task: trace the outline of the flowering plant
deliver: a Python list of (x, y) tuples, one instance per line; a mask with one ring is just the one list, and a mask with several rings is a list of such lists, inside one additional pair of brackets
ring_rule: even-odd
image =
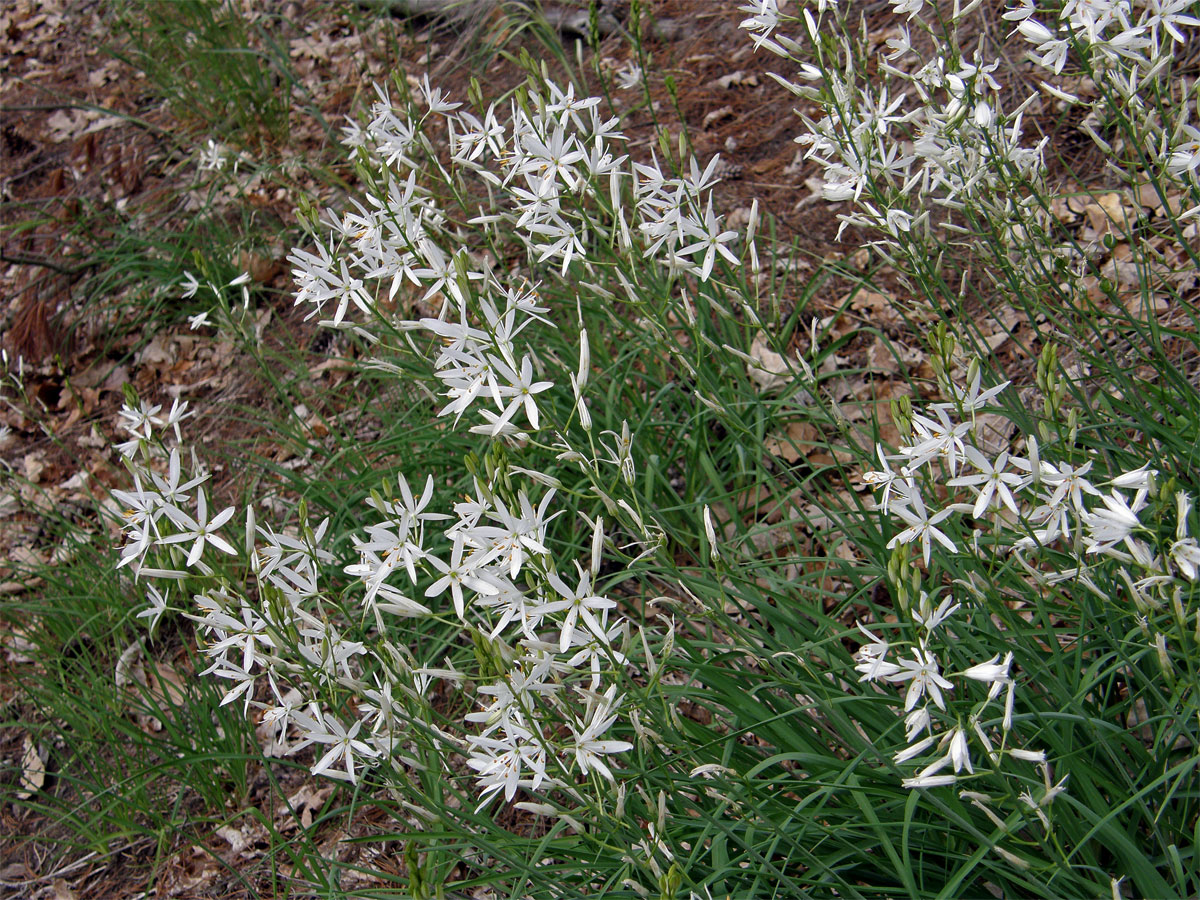
[[(1151, 301), (1138, 305), (1105, 277), (1120, 239), (1135, 253), (1150, 213), (1086, 238), (1064, 228), (1033, 100), (1011, 103), (998, 59), (961, 37), (977, 3), (946, 14), (905, 0), (876, 58), (837, 3), (821, 1), (788, 18), (778, 1), (745, 6), (754, 42), (796, 63), (779, 81), (815, 108), (798, 143), (821, 172), (819, 197), (842, 206), (844, 234), (862, 233), (914, 302), (904, 312), (943, 320), (930, 337), (930, 395), (894, 401), (890, 447), (881, 421), (849, 416), (830, 321), (801, 316), (828, 271), (817, 274), (786, 314), (775, 291), (795, 267), (759, 254), (755, 205), (742, 238), (715, 210), (715, 166), (677, 153), (664, 133), (649, 161), (632, 162), (602, 102), (536, 74), (504, 104), (483, 104), (476, 84), (468, 110), (428, 83), (378, 90), (368, 117), (345, 130), (365, 194), (334, 211), (302, 210), (313, 241), (291, 253), (298, 302), (417, 414), (431, 421), (439, 464), (394, 463), (347, 527), (299, 506), (291, 528), (258, 522), (253, 511), (211, 510), (208, 472), (180, 449), (186, 407), (164, 412), (130, 397), (122, 446), (133, 473), (119, 566), (147, 584), (149, 626), (178, 605), (190, 619), (226, 702), (256, 715), (279, 755), (313, 747), (313, 773), (400, 792), (418, 831), (433, 822), (490, 849), (470, 858), (482, 871), (502, 855), (490, 840), (504, 815), (536, 816), (546, 838), (526, 844), (514, 885), (551, 860), (589, 858), (588, 890), (704, 894), (819, 894), (959, 892), (1097, 893), (1130, 878), (1148, 896), (1187, 882), (1176, 844), (1196, 809), (1183, 785), (1195, 766), (1196, 596), (1194, 425), (1163, 408), (1200, 409), (1193, 383), (1169, 363)], [(1155, 103), (1129, 103), (1132, 140), (1121, 146), (1159, 193), (1195, 188), (1185, 125), (1192, 103), (1166, 78), (1177, 33), (1195, 24), (1176, 6), (1056, 5), (1053, 31), (1025, 4), (1007, 19), (1049, 75), (1089, 73), (1096, 96), (1041, 85), (1051, 101), (1095, 112), (1123, 78), (1154, 87)], [(1178, 301), (1194, 229), (1176, 209), (1154, 263), (1137, 270), (1142, 301), (1162, 290)], [(781, 460), (764, 441), (799, 419), (831, 461)], [(1171, 378), (1155, 409), (1137, 408), (1149, 379), (1107, 344), (1129, 354), (1138, 336)], [(986, 334), (967, 302), (993, 303), (1000, 284), (1025, 315)], [(1000, 338), (1021, 344), (1011, 381), (988, 358)], [(1159, 811), (1128, 824), (1118, 817), (1151, 796)], [(650, 616), (650, 603), (675, 610), (680, 626)], [(1108, 363), (1097, 386), (1089, 361)]]

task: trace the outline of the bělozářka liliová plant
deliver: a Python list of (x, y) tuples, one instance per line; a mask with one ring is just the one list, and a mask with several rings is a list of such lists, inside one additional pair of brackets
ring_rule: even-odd
[[(373, 520), (352, 540), (358, 561), (346, 564), (328, 551), (330, 521), (312, 522), (302, 501), (295, 527), (276, 530), (245, 509), (243, 542), (227, 537), (236, 509), (210, 513), (205, 468), (182, 452), (180, 422), (191, 414), (177, 401), (168, 414), (131, 396), (120, 423), (129, 436), (119, 446), (133, 476), (133, 488), (114, 494), (125, 509), (120, 567), (146, 582), (150, 607), (140, 614), (152, 629), (182, 593), (211, 675), (225, 685), (223, 704), (239, 702), (274, 730), (273, 750), (286, 755), (319, 744), (313, 772), (356, 783), (364, 768), (451, 771), (457, 757), (475, 773), (481, 808), (496, 795), (512, 801), (518, 789), (573, 792), (592, 775), (609, 783), (632, 742), (610, 736), (613, 724), (635, 713), (619, 691), (629, 654), (650, 657), (649, 644), (596, 586), (614, 526), (642, 553), (655, 552), (662, 539), (633, 494), (620, 496), (636, 472), (630, 428), (595, 434), (585, 398), (591, 372), (587, 332), (579, 328), (577, 368), (538, 354), (535, 334), (552, 326), (537, 287), (516, 265), (504, 272), (459, 241), (430, 184), (474, 194), (481, 211), (470, 223), (482, 232), (510, 229), (528, 251), (528, 271), (550, 261), (561, 278), (574, 260), (589, 268), (588, 249), (603, 241), (660, 258), (670, 270), (708, 278), (716, 261), (738, 262), (704, 192), (713, 184), (712, 165), (681, 180), (613, 156), (615, 121), (597, 117), (597, 98), (579, 99), (547, 82), (548, 95), (523, 91), (504, 125), (494, 104), (479, 119), (445, 99), (425, 81), (418, 104), (395, 104), (381, 87), (368, 125), (347, 128), (347, 144), (369, 188), (365, 201), (309, 222), (329, 240), (292, 253), (298, 304), (377, 351), (367, 367), (400, 378), (395, 353), (427, 358), (445, 402), (436, 413), (446, 426), (475, 435), (481, 451), (462, 461), (471, 474), (469, 495), (441, 510), (432, 506), (436, 480), (396, 474), (370, 495)], [(598, 512), (578, 522), (591, 536), (591, 552), (583, 559), (556, 559), (546, 528), (558, 517), (559, 478), (518, 464), (530, 447), (576, 468)], [(458, 631), (478, 666), (470, 672), (450, 661), (442, 639), (435, 659), (395, 637), (397, 621), (429, 618)], [(474, 708), (452, 727), (429, 701), (442, 686), (474, 685)], [(570, 389), (570, 421), (549, 421), (540, 403), (545, 392)], [(236, 331), (236, 310), (212, 282), (213, 322)], [(449, 160), (440, 160), (425, 133), (434, 117), (448, 130)], [(431, 314), (407, 321), (395, 313), (400, 288), (416, 291), (411, 304)], [(244, 276), (229, 284), (249, 303)], [(188, 273), (183, 287), (194, 295), (201, 281)], [(633, 219), (622, 207), (632, 192)]]
[[(614, 281), (636, 309), (639, 287), (621, 259), (657, 266), (682, 287), (678, 301), (646, 313), (664, 333), (698, 321), (686, 287), (721, 281), (748, 253), (757, 271), (753, 214), (745, 242), (713, 212), (714, 167), (690, 162), (682, 178), (616, 153), (622, 137), (599, 103), (541, 79), (508, 104), (468, 112), (424, 82), (417, 103), (380, 89), (368, 122), (350, 125), (345, 138), (367, 190), (340, 212), (303, 213), (318, 243), (292, 253), (298, 305), (373, 350), (372, 370), (398, 380), (412, 376), (396, 359), (421, 359), (440, 397), (436, 416), (443, 427), (480, 442), (458, 476), (467, 493), (439, 506), (448, 482), (424, 472), (394, 472), (371, 494), (368, 516), (352, 536), (331, 534), (330, 520), (311, 521), (302, 502), (295, 526), (278, 530), (230, 508), (210, 514), (203, 465), (181, 451), (182, 403), (165, 412), (132, 399), (123, 414), (133, 489), (116, 494), (127, 510), (120, 566), (148, 583), (149, 626), (177, 603), (192, 620), (211, 675), (225, 684), (224, 701), (259, 713), (279, 754), (317, 745), (313, 772), (356, 782), (368, 767), (383, 781), (429, 776), (474, 778), (479, 805), (524, 794), (580, 799), (590, 783), (597, 804), (621, 777), (621, 758), (645, 741), (634, 669), (670, 663), (670, 629), (654, 662), (645, 626), (634, 625), (605, 581), (605, 559), (661, 552), (663, 535), (630, 488), (637, 477), (634, 428), (595, 433), (588, 405), (594, 373), (582, 313), (578, 313), (578, 365), (542, 348), (542, 337), (572, 312), (543, 299), (542, 284), (568, 282), (604, 298)], [(1077, 443), (1071, 406), (1049, 343), (1038, 376), (1050, 419), (1067, 412), (1067, 423), (1023, 434), (1015, 416), (1000, 442), (977, 424), (986, 415), (992, 432), (1005, 384), (984, 389), (978, 360), (953, 379), (963, 356), (944, 332), (933, 341), (942, 402), (895, 411), (903, 442), (893, 451), (879, 447), (864, 482), (883, 492), (868, 517), (887, 533), (888, 577), (898, 619), (860, 625), (868, 640), (839, 673), (848, 694), (895, 698), (905, 744), (871, 733), (915, 798), (948, 787), (1023, 848), (1051, 841), (1051, 803), (1071, 785), (1039, 742), (1038, 702), (1017, 683), (1035, 644), (1009, 653), (986, 578), (1003, 557), (1007, 589), (1034, 598), (1070, 579), (1112, 606), (1128, 591), (1128, 620), (1167, 678), (1195, 679), (1194, 581), (1200, 562), (1192, 521), (1194, 486), (1162, 483), (1150, 465), (1122, 465)], [(824, 89), (825, 117), (804, 138), (825, 173), (825, 198), (856, 203), (846, 223), (880, 233), (877, 250), (918, 281), (934, 233), (963, 234), (959, 216), (990, 215), (1011, 258), (1040, 259), (1026, 240), (1046, 219), (1034, 193), (1012, 189), (1012, 177), (1040, 185), (1042, 146), (1020, 145), (1020, 113), (1001, 112), (983, 60), (967, 64), (956, 50), (957, 71), (896, 66), (925, 90), (920, 111), (898, 112), (902, 98), (861, 94), (809, 67), (801, 94)], [(778, 33), (778, 3), (758, 3), (749, 26), (775, 52), (793, 49)], [(1158, 131), (1164, 173), (1187, 178), (1182, 145)], [(559, 554), (555, 528), (587, 534), (591, 553)], [(967, 660), (959, 640), (966, 633), (997, 637), (994, 648)], [(707, 508), (705, 522), (714, 564), (739, 566), (737, 555), (721, 553)], [(591, 510), (567, 527), (563, 496)], [(922, 136), (913, 146), (885, 138), (910, 127)], [(996, 839), (996, 851), (1018, 869), (1029, 864)], [(429, 621), (441, 629), (438, 641), (409, 627)], [(355, 558), (339, 559), (328, 549), (350, 541)], [(1042, 268), (1028, 266), (1029, 291), (1042, 285)], [(219, 303), (214, 318), (235, 328), (232, 311)], [(902, 40), (889, 48), (898, 55), (917, 52)], [(235, 515), (246, 537), (231, 539)]]

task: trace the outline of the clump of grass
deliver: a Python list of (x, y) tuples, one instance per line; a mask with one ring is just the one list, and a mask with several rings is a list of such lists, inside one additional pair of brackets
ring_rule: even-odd
[(185, 0), (148, 9), (136, 3), (119, 6), (114, 13), (115, 32), (123, 39), (109, 51), (145, 75), (152, 86), (170, 105), (172, 114), (182, 122), (195, 121), (203, 133), (222, 136), (248, 149), (261, 148), (263, 142), (280, 143), (286, 138), (292, 110), (294, 80), (285, 51), (271, 39), (264, 18), (248, 18), (241, 5), (235, 2), (215, 3)]

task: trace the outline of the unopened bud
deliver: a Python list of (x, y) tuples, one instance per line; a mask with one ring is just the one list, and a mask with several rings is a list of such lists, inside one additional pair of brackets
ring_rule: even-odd
[(1032, 485), (1035, 489), (1041, 486), (1040, 450), (1039, 444), (1036, 436), (1030, 434), (1027, 439), (1026, 446), (1032, 479)]
[(594, 524), (591, 548), (591, 571), (594, 576), (598, 574), (600, 567), (602, 555), (604, 534), (603, 527), (603, 517), (597, 516)]
[(1173, 683), (1175, 679), (1174, 669), (1168, 652), (1165, 635), (1161, 633), (1155, 634), (1154, 645), (1158, 663), (1163, 674), (1168, 683)]
[(255, 527), (256, 523), (254, 510), (252, 504), (247, 504), (246, 513), (245, 542), (245, 549), (250, 558), (252, 567), (256, 561), (256, 555), (254, 551), (255, 545)]
[(581, 329), (580, 334), (579, 364), (576, 382), (578, 391), (582, 391), (586, 386), (590, 369), (590, 348), (586, 329)]
[(709, 543), (709, 552), (710, 558), (714, 563), (718, 561), (719, 556), (716, 533), (712, 519), (711, 508), (705, 504), (703, 512), (704, 529)]

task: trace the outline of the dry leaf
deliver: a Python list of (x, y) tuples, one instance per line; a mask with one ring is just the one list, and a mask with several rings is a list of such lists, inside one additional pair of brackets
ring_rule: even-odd
[(716, 79), (709, 84), (722, 89), (728, 89), (734, 86), (755, 86), (759, 83), (757, 75), (752, 73), (747, 75), (744, 70), (739, 70)]
[(161, 707), (168, 706), (177, 707), (183, 705), (186, 699), (186, 690), (184, 682), (179, 673), (172, 667), (166, 664), (151, 660), (148, 666), (144, 671), (146, 683), (150, 698)]
[(51, 140), (57, 143), (74, 139), (80, 136), (91, 120), (99, 115), (93, 111), (72, 109), (72, 110), (59, 109), (47, 117), (46, 124)]
[(105, 84), (118, 78), (120, 65), (116, 60), (110, 60), (88, 74), (87, 79), (90, 86), (95, 87), (101, 87)]
[[(318, 788), (314, 783), (305, 783), (296, 793), (287, 798), (292, 812), (300, 812), (300, 823), (303, 828), (307, 829), (312, 826), (313, 812), (321, 809), (333, 791), (333, 785)], [(283, 817), (288, 815), (288, 809), (282, 809), (278, 816)]]
[(896, 300), (884, 294), (868, 290), (857, 290), (852, 297), (843, 299), (842, 304), (846, 299), (850, 299), (850, 308), (862, 314), (864, 319), (877, 326), (886, 326), (895, 327), (901, 325), (903, 320), (897, 309)]
[(36, 452), (25, 455), (22, 460), (23, 474), (27, 481), (34, 484), (38, 483), (46, 467), (45, 454), (41, 452)]
[(119, 688), (124, 688), (134, 683), (135, 679), (135, 669), (140, 668), (140, 657), (142, 650), (142, 639), (139, 638), (125, 648), (118, 659), (114, 672), (114, 683)]
[(764, 441), (764, 449), (773, 456), (782, 458), (789, 463), (796, 463), (813, 447), (821, 444), (821, 433), (818, 427), (809, 422), (793, 421), (787, 427), (785, 432), (769, 435)]
[(37, 646), (25, 636), (29, 633), (26, 628), (16, 623), (10, 623), (10, 631), (6, 634), (0, 635), (0, 645), (5, 649), (7, 661), (14, 664), (27, 664), (35, 661), (37, 653)]
[(23, 741), (23, 753), (21, 765), (20, 788), (15, 795), (18, 799), (25, 800), (30, 798), (42, 788), (45, 782), (46, 774), (45, 763), (31, 735), (26, 734)]
[(190, 854), (178, 853), (169, 856), (160, 876), (156, 896), (161, 898), (187, 896), (202, 885), (210, 885), (218, 877), (219, 865), (211, 856), (209, 851), (200, 847), (195, 847)]
[(241, 270), (249, 274), (254, 282), (261, 284), (269, 282), (282, 271), (283, 267), (280, 261), (276, 258), (256, 253), (242, 251), (238, 257), (238, 265)]
[(755, 338), (750, 350), (750, 355), (755, 361), (755, 365), (748, 365), (748, 376), (762, 389), (767, 390), (786, 386), (792, 379), (792, 369), (782, 355), (770, 349), (767, 339), (761, 334)]
[(260, 823), (254, 821), (245, 822), (239, 827), (229, 825), (217, 829), (215, 833), (230, 844), (232, 854), (236, 856), (250, 857), (259, 855), (255, 845), (260, 840), (266, 838), (266, 831)]
[(713, 123), (729, 116), (733, 115), (733, 110), (732, 106), (726, 105), (710, 112), (704, 117), (702, 124), (702, 128), (707, 128)]
[(169, 339), (158, 333), (141, 351), (136, 358), (136, 364), (141, 365), (156, 363), (168, 363), (173, 362), (173, 355), (164, 343)]
[(311, 37), (302, 37), (290, 41), (290, 56), (294, 58), (302, 58), (307, 57), (315, 60), (326, 61), (330, 59), (329, 50), (332, 43), (327, 37), (319, 41)]
[(1050, 203), (1050, 211), (1054, 218), (1061, 223), (1067, 224), (1075, 222), (1078, 218), (1078, 213), (1071, 208), (1068, 198), (1057, 196)]
[(1140, 209), (1124, 193), (1115, 191), (1095, 196), (1092, 201), (1083, 209), (1089, 224), (1099, 237), (1109, 233), (1119, 236), (1126, 234), (1130, 228), (1140, 217)]
[(889, 342), (877, 336), (867, 352), (867, 362), (866, 371), (887, 374), (896, 374), (903, 368), (907, 369), (919, 363), (924, 355), (918, 348), (911, 348), (896, 341)]

